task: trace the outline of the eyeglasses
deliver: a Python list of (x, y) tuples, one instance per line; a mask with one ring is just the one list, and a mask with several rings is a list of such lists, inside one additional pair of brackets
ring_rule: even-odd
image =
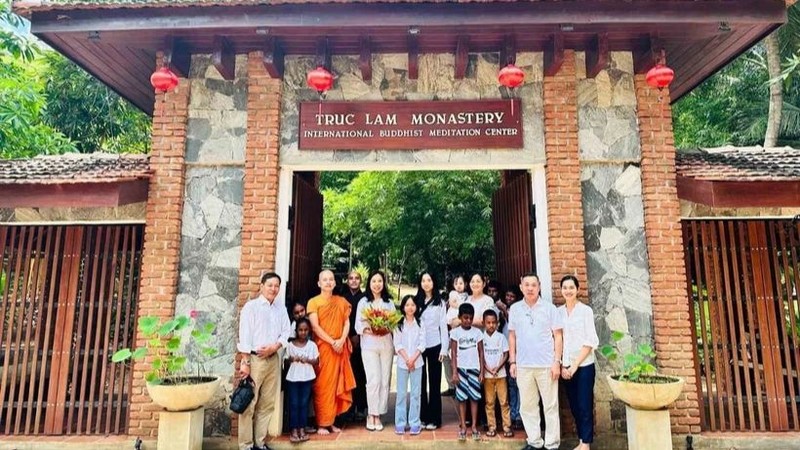
[(532, 311), (528, 311), (524, 314), (527, 318), (531, 327), (534, 327), (535, 323), (535, 317)]

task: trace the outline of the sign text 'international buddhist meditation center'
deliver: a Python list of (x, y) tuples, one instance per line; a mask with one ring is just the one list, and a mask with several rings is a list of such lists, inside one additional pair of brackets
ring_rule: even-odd
[(523, 148), (521, 103), (519, 99), (507, 100), (469, 101), (347, 102), (304, 102), (300, 104), (300, 124), (299, 149), (306, 150), (442, 149), (481, 148)]

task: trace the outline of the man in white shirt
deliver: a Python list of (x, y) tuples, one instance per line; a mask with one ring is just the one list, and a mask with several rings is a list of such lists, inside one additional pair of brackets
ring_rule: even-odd
[[(530, 273), (522, 276), (520, 287), (523, 294), (523, 301), (516, 302), (509, 309), (509, 355), (511, 377), (516, 378), (520, 394), (520, 413), (527, 436), (527, 444), (522, 450), (558, 449), (560, 444), (560, 431), (558, 397), (558, 380), (560, 375), (563, 341), (561, 318), (555, 306), (540, 297), (540, 283), (537, 275)], [(544, 407), (545, 423), (545, 436), (542, 440), (540, 425), (539, 400), (540, 396)]]
[(275, 395), (281, 372), (279, 350), (287, 345), (290, 332), (290, 324), (287, 311), (282, 302), (276, 302), (281, 283), (280, 277), (274, 272), (264, 273), (261, 279), (260, 294), (257, 298), (248, 301), (242, 309), (240, 316), (238, 350), (241, 355), (240, 372), (242, 378), (252, 377), (255, 396), (246, 410), (238, 419), (238, 440), (240, 450), (270, 450), (265, 442), (267, 437), (269, 423), (275, 408)]

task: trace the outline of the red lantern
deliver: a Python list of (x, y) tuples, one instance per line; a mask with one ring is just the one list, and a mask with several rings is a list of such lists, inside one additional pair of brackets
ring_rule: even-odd
[(321, 65), (307, 74), (307, 80), (308, 86), (314, 89), (322, 95), (322, 94), (333, 87), (333, 77), (331, 73), (323, 67)]
[(524, 72), (513, 64), (509, 63), (507, 66), (501, 69), (498, 76), (498, 80), (500, 84), (510, 89), (513, 89), (521, 85), (524, 81)]
[(151, 85), (158, 91), (165, 92), (171, 92), (178, 84), (178, 78), (175, 73), (171, 71), (168, 67), (164, 66), (154, 72), (150, 78)]
[(662, 63), (658, 63), (646, 73), (646, 82), (652, 87), (661, 90), (670, 85), (674, 78), (674, 70)]

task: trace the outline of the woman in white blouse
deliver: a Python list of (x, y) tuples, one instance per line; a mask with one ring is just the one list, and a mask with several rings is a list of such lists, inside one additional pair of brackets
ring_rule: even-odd
[(557, 309), (564, 325), (563, 332), (563, 351), (562, 376), (571, 411), (574, 417), (580, 444), (573, 450), (589, 450), (593, 439), (593, 391), (595, 380), (595, 365), (594, 350), (598, 347), (599, 341), (596, 331), (592, 309), (577, 299), (579, 284), (578, 279), (570, 274), (561, 278), (561, 293), (566, 303)]
[(447, 354), (449, 341), (446, 318), (446, 303), (441, 297), (435, 278), (429, 272), (423, 272), (418, 279), (418, 289), (415, 299), (418, 308), (421, 313), (421, 317), (424, 328), (426, 348), (422, 355), (424, 362), (421, 384), (421, 421), (425, 429), (434, 430), (440, 427), (442, 423), (442, 409), (441, 392), (442, 362)]
[(355, 329), (361, 337), (362, 360), (365, 368), (368, 412), (366, 428), (371, 431), (379, 431), (384, 429), (380, 416), (387, 413), (388, 408), (388, 399), (394, 351), (391, 334), (379, 336), (375, 334), (363, 317), (364, 310), (368, 308), (381, 309), (392, 312), (396, 309), (388, 292), (385, 275), (380, 271), (374, 271), (368, 279), (369, 290), (364, 298), (360, 300), (357, 307)]
[[(482, 274), (476, 272), (470, 275), (467, 288), (468, 295), (465, 301), (473, 306), (475, 312), (473, 318), (472, 326), (476, 327), (483, 331), (484, 327), (483, 320), (483, 312), (488, 309), (498, 312), (497, 308), (492, 298), (485, 294), (486, 281)], [(455, 327), (460, 324), (450, 325)]]

